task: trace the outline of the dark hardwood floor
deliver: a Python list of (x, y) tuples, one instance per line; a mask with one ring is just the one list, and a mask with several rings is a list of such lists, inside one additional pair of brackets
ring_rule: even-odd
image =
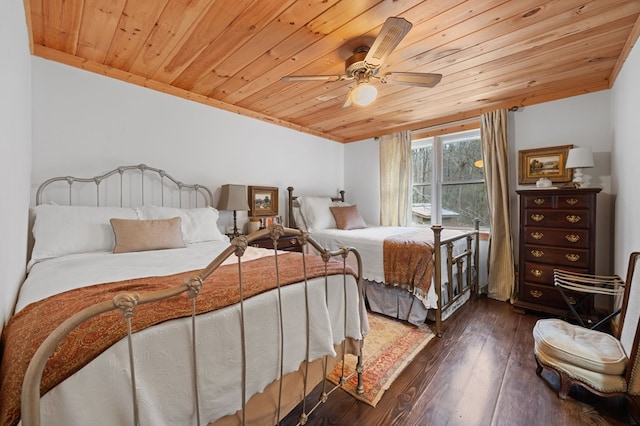
[[(442, 338), (434, 338), (428, 345), (394, 382), (375, 408), (354, 399), (339, 389), (309, 417), (307, 425), (545, 425), (631, 425), (625, 398), (601, 398), (575, 386), (570, 390), (570, 398), (564, 401), (560, 400), (552, 387), (557, 388), (557, 376), (544, 369), (543, 380), (535, 374), (532, 330), (538, 316), (531, 314), (522, 315), (514, 312), (510, 304), (480, 297), (471, 300), (444, 322), (444, 334)], [(295, 425), (300, 411), (295, 410), (281, 423), (286, 426)], [(310, 401), (316, 401), (318, 393), (316, 389), (310, 396)]]

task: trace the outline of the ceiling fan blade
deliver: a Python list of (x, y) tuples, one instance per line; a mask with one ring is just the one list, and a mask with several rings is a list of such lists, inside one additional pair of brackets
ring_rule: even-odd
[(285, 82), (316, 81), (337, 81), (341, 80), (345, 76), (329, 75), (291, 75), (287, 76), (281, 77), (281, 81)]
[(441, 81), (442, 75), (440, 74), (409, 72), (391, 72), (385, 74), (381, 81), (385, 83), (424, 87), (433, 87)]
[(352, 94), (353, 88), (350, 88), (348, 92), (344, 102), (342, 106), (342, 108), (347, 108), (351, 106), (353, 104), (352, 99)]
[(394, 17), (389, 17), (386, 21), (368, 52), (364, 60), (366, 66), (372, 69), (378, 69), (389, 55), (406, 35), (412, 27), (412, 24), (404, 18)]

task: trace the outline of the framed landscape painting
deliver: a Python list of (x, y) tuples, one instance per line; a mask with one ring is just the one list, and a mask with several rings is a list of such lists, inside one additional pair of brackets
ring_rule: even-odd
[(572, 170), (565, 167), (568, 154), (573, 145), (558, 146), (524, 150), (519, 150), (518, 184), (535, 184), (538, 179), (545, 178), (557, 183), (567, 182), (571, 182), (572, 178)]
[(278, 188), (276, 187), (248, 186), (249, 198), (250, 216), (278, 216)]

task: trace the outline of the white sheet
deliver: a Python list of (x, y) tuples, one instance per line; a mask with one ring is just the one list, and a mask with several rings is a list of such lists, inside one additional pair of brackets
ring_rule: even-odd
[[(83, 286), (144, 276), (165, 275), (204, 267), (229, 244), (224, 242), (197, 243), (183, 249), (118, 254), (100, 253), (67, 256), (40, 262), (34, 265), (22, 288), (16, 309), (61, 291)], [(142, 331), (134, 335), (139, 408), (144, 424), (173, 424), (186, 425), (195, 424), (189, 350), (190, 340), (190, 318), (173, 320)], [(132, 420), (132, 415), (127, 342), (123, 339), (44, 396), (41, 402), (43, 424), (129, 424)], [(202, 420), (208, 422), (241, 409), (241, 359), (239, 305), (198, 316), (198, 369)], [(277, 362), (279, 327), (277, 321), (276, 292), (272, 291), (245, 301), (247, 337), (247, 398), (279, 377)], [(310, 361), (325, 355), (336, 355), (332, 347), (344, 339), (344, 314), (343, 277), (339, 276), (329, 280), (328, 303), (309, 303), (311, 335)], [(282, 289), (285, 329), (284, 374), (296, 370), (305, 357), (304, 330), (306, 321), (303, 284), (288, 286)], [(361, 340), (355, 280), (349, 278), (347, 301), (349, 313), (346, 336)], [(325, 300), (324, 278), (309, 281), (308, 293), (311, 300)], [(259, 257), (271, 252), (249, 247), (243, 260)], [(363, 331), (368, 331), (368, 325), (363, 323)], [(236, 262), (237, 258), (231, 255), (230, 262)]]
[[(324, 247), (333, 250), (346, 246), (356, 248), (361, 255), (364, 279), (377, 282), (384, 283), (383, 243), (385, 238), (391, 236), (409, 232), (415, 229), (410, 227), (375, 226), (361, 229), (346, 230), (332, 229), (326, 229), (314, 232), (310, 235)], [(427, 297), (421, 300), (426, 308), (431, 309), (437, 308), (437, 297), (434, 286), (430, 286)], [(466, 248), (466, 241), (462, 239), (454, 243), (454, 255), (462, 253)], [(446, 283), (446, 248), (442, 248), (442, 280)], [(460, 231), (444, 229), (441, 234), (443, 239), (458, 235)]]

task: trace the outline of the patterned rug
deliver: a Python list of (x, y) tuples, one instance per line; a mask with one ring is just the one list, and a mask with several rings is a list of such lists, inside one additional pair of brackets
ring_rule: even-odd
[[(374, 313), (368, 313), (370, 332), (365, 338), (364, 351), (364, 371), (363, 376), (364, 394), (356, 393), (357, 376), (352, 377), (344, 386), (345, 390), (356, 398), (374, 407), (392, 383), (404, 369), (435, 335), (427, 325), (418, 327)], [(352, 355), (347, 355), (345, 361), (345, 376), (354, 371), (357, 358)], [(343, 363), (339, 362), (327, 378), (334, 384), (338, 383)]]

